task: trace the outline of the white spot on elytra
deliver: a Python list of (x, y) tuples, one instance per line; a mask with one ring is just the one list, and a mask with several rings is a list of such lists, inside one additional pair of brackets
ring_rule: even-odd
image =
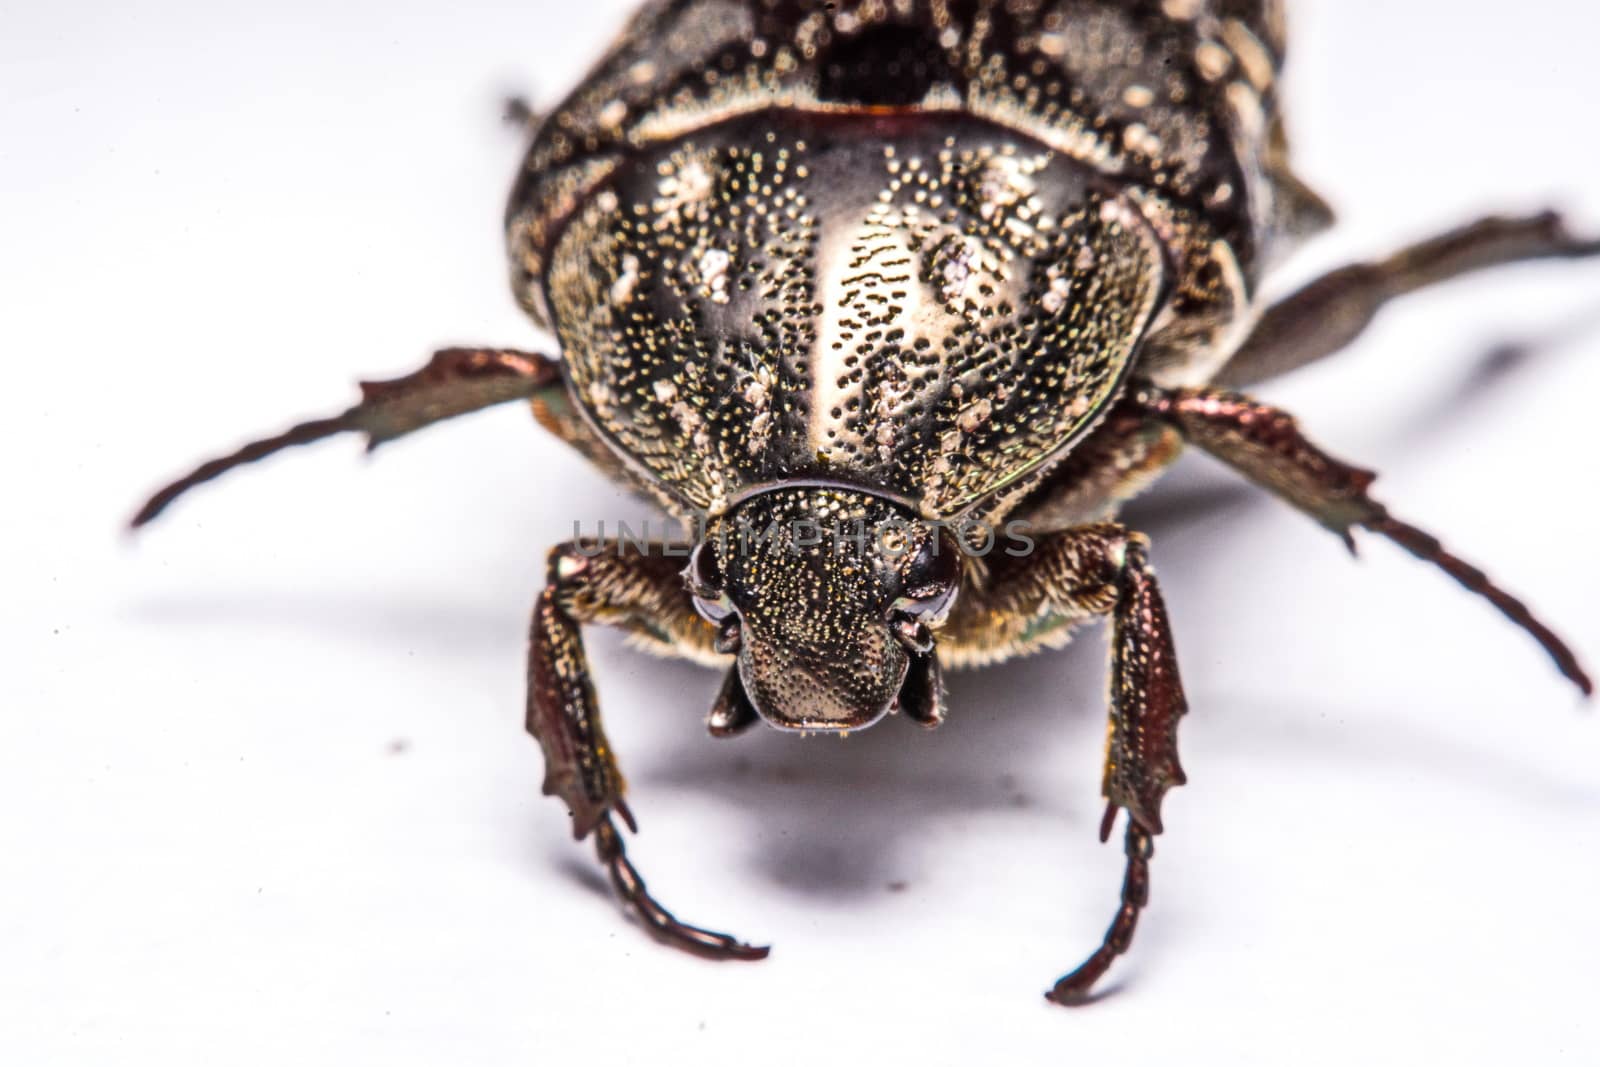
[(693, 160), (658, 181), (657, 191), (659, 195), (652, 205), (658, 216), (657, 227), (662, 228), (678, 225), (685, 211), (707, 199), (711, 193), (712, 181), (711, 176), (701, 161)]
[(615, 304), (622, 304), (630, 301), (639, 278), (639, 260), (635, 255), (627, 254), (621, 258), (621, 271), (611, 287), (610, 292), (611, 301)]
[(747, 445), (747, 449), (751, 455), (757, 454), (765, 449), (770, 438), (774, 417), (770, 411), (763, 411), (754, 418), (750, 424)]
[(1070, 293), (1070, 282), (1064, 277), (1058, 276), (1051, 279), (1049, 287), (1041, 298), (1041, 304), (1047, 313), (1055, 314), (1062, 310)]
[(688, 403), (680, 400), (672, 405), (669, 414), (677, 423), (683, 434), (689, 437), (694, 448), (702, 453), (710, 449), (710, 435), (705, 426), (704, 420), (700, 413)]
[(597, 119), (601, 126), (608, 129), (613, 129), (621, 125), (627, 115), (627, 105), (622, 99), (613, 99), (605, 104), (597, 115)]
[(1232, 55), (1224, 48), (1215, 42), (1205, 41), (1197, 46), (1195, 52), (1195, 62), (1202, 76), (1209, 81), (1217, 81), (1227, 74), (1232, 64)]
[(1138, 152), (1148, 156), (1158, 156), (1161, 151), (1161, 141), (1142, 123), (1132, 123), (1123, 132), (1123, 144), (1129, 151)]
[(977, 243), (969, 237), (959, 247), (944, 266), (941, 273), (942, 283), (940, 291), (941, 296), (946, 302), (958, 300), (963, 297), (967, 286), (973, 272), (973, 265), (978, 258), (979, 250)]
[(998, 209), (1015, 205), (1032, 194), (1036, 188), (1035, 180), (1023, 170), (1023, 166), (1015, 157), (1001, 156), (988, 161), (979, 184), (980, 214), (985, 219), (991, 219)]
[(697, 269), (703, 285), (710, 291), (711, 299), (717, 303), (727, 303), (729, 298), (727, 293), (729, 268), (731, 264), (731, 257), (725, 250), (713, 248), (703, 252), (697, 263)]
[(964, 433), (972, 433), (979, 429), (990, 417), (992, 413), (992, 404), (988, 398), (982, 398), (960, 412), (957, 417), (957, 426)]
[(770, 400), (770, 393), (767, 384), (758, 378), (750, 383), (744, 390), (742, 395), (745, 401), (758, 409), (763, 409)]

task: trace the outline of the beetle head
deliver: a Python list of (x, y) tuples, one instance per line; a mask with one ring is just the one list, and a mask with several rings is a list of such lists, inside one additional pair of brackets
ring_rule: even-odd
[(750, 706), (771, 724), (782, 729), (844, 731), (869, 726), (897, 707), (924, 724), (935, 725), (940, 717), (940, 689), (933, 637), (952, 606), (963, 570), (960, 549), (950, 531), (917, 520), (898, 505), (870, 494), (832, 487), (795, 487), (761, 493), (710, 525), (684, 573), (699, 612), (719, 628), (718, 649), (737, 653), (737, 679)]

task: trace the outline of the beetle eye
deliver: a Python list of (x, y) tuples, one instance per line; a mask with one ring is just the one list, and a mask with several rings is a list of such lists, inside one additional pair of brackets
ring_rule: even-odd
[(738, 653), (742, 644), (742, 625), (738, 614), (725, 597), (709, 599), (696, 595), (691, 599), (697, 613), (717, 629), (712, 644), (716, 651), (726, 654)]
[(946, 529), (940, 528), (935, 536), (927, 538), (920, 544), (906, 565), (903, 574), (903, 587), (907, 598), (922, 599), (936, 595), (956, 585), (960, 571), (960, 550), (953, 535)]
[(940, 527), (936, 536), (925, 539), (905, 565), (902, 575), (902, 595), (894, 605), (897, 611), (912, 619), (942, 620), (952, 604), (959, 585), (961, 570), (961, 550), (949, 530)]
[(723, 598), (707, 598), (695, 594), (692, 599), (695, 610), (705, 619), (715, 625), (720, 625), (734, 614), (732, 606)]
[(694, 549), (684, 575), (691, 592), (698, 598), (713, 600), (720, 598), (724, 579), (713, 547), (709, 541), (701, 543)]

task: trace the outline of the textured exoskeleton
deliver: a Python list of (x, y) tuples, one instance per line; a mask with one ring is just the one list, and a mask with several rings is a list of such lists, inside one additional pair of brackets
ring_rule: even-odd
[[(1585, 693), (1590, 684), (1571, 652), (1518, 602), (1369, 496), (1373, 475), (1324, 455), (1287, 415), (1232, 390), (1338, 351), (1394, 296), (1477, 269), (1532, 258), (1592, 255), (1600, 244), (1571, 239), (1555, 216), (1489, 218), (1378, 261), (1341, 269), (1268, 309), (1256, 297), (1263, 274), (1288, 248), (1332, 223), (1330, 210), (1291, 173), (1275, 84), (1285, 49), (1281, 12), (1273, 0), (842, 0), (659, 0), (643, 8), (579, 87), (533, 129), (506, 218), (514, 293), (531, 318), (559, 338), (560, 360), (501, 349), (447, 349), (414, 376), (365, 386), (361, 404), (208, 464), (156, 496), (135, 521), (142, 524), (189, 486), (287, 445), (355, 429), (377, 444), (435, 421), (503, 401), (528, 400), (543, 426), (698, 530), (695, 545), (567, 544), (554, 549), (533, 624), (527, 723), (547, 758), (546, 789), (567, 803), (579, 838), (592, 834), (619, 893), (660, 938), (716, 958), (758, 958), (767, 951), (677, 921), (646, 893), (611, 816), (634, 826), (589, 678), (579, 625), (612, 623), (662, 650), (725, 666), (727, 679), (707, 722), (721, 736), (763, 719), (784, 729), (851, 731), (896, 710), (929, 727), (946, 715), (940, 667), (976, 665), (1060, 644), (1078, 622), (1108, 616), (1114, 628), (1103, 838), (1125, 810), (1127, 870), (1120, 907), (1101, 947), (1050, 991), (1062, 1003), (1081, 998), (1131, 941), (1166, 790), (1182, 782), (1175, 728), (1186, 707), (1169, 628), (1144, 537), (1115, 523), (1116, 510), (1192, 444), (1220, 458), (1346, 539), (1363, 527), (1440, 566), (1533, 635)], [(994, 530), (1026, 529), (1026, 550), (994, 551)]]

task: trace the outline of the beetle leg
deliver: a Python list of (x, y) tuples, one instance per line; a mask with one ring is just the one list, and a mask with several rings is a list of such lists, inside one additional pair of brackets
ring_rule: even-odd
[(1127, 864), (1119, 909), (1099, 948), (1083, 964), (1059, 980), (1047, 997), (1060, 1004), (1079, 1002), (1131, 942), (1141, 909), (1147, 901), (1152, 837), (1162, 831), (1160, 807), (1167, 790), (1186, 781), (1176, 750), (1177, 723), (1187, 710), (1166, 610), (1148, 560), (1146, 538), (1114, 524), (1095, 524), (1048, 535), (1026, 557), (995, 557), (984, 585), (965, 591), (939, 641), (942, 652), (954, 638), (953, 658), (962, 658), (961, 638), (973, 639), (982, 619), (1002, 628), (1050, 626), (1056, 618), (1068, 624), (1092, 615), (1110, 615), (1113, 623), (1109, 726), (1102, 790), (1108, 805), (1099, 833), (1107, 841), (1118, 809), (1126, 809), (1129, 819), (1125, 841)]
[(661, 639), (711, 642), (711, 627), (696, 616), (681, 577), (683, 558), (655, 545), (647, 553), (627, 552), (617, 543), (593, 546), (561, 545), (551, 552), (548, 584), (534, 610), (529, 663), (527, 729), (540, 743), (545, 759), (544, 793), (562, 798), (572, 815), (574, 836), (580, 840), (593, 833), (599, 858), (607, 868), (615, 890), (657, 940), (711, 959), (764, 959), (769, 949), (681, 922), (653, 899), (625, 852), (622, 837), (610, 818), (614, 812), (635, 833), (637, 825), (623, 798), (625, 784), (603, 730), (580, 632), (580, 622), (597, 622), (656, 631)]
[(1408, 247), (1385, 259), (1347, 266), (1323, 276), (1266, 310), (1243, 344), (1213, 379), (1216, 384), (1240, 388), (1292, 371), (1341, 350), (1356, 339), (1391, 300), (1417, 290), (1487, 268), (1538, 259), (1600, 256), (1600, 241), (1574, 239), (1557, 213), (1548, 212), (1528, 217), (1488, 217), (1432, 239)]
[[(1140, 913), (1149, 900), (1149, 861), (1153, 854), (1152, 834), (1130, 815), (1125, 832), (1124, 843), (1126, 866), (1118, 910), (1106, 932), (1101, 946), (1079, 967), (1059, 980), (1046, 997), (1053, 1002), (1068, 1007), (1086, 1002), (1093, 985), (1106, 973), (1116, 957), (1126, 952), (1131, 943)], [(1109, 806), (1103, 825), (1102, 837), (1109, 830), (1116, 811), (1115, 806)]]
[(1480, 570), (1446, 551), (1436, 538), (1396, 518), (1366, 492), (1377, 475), (1334, 459), (1307, 441), (1291, 415), (1240, 394), (1208, 388), (1168, 390), (1145, 387), (1135, 391), (1133, 399), (1155, 415), (1177, 426), (1186, 439), (1232, 466), (1250, 480), (1265, 487), (1338, 535), (1354, 552), (1353, 528), (1361, 527), (1384, 536), (1418, 558), (1437, 565), (1465, 588), (1483, 597), (1542, 646), (1561, 672), (1589, 696), (1593, 684), (1569, 647), (1522, 602), (1499, 588)]
[(503, 402), (530, 398), (542, 390), (562, 386), (558, 362), (543, 356), (512, 350), (454, 348), (437, 351), (423, 369), (397, 379), (359, 383), (363, 401), (336, 416), (301, 423), (278, 435), (255, 441), (226, 456), (207, 462), (154, 494), (129, 522), (134, 529), (151, 521), (183, 493), (234, 468), (262, 459), (288, 447), (311, 443), (343, 432), (360, 432), (366, 435), (368, 450), (436, 422)]

